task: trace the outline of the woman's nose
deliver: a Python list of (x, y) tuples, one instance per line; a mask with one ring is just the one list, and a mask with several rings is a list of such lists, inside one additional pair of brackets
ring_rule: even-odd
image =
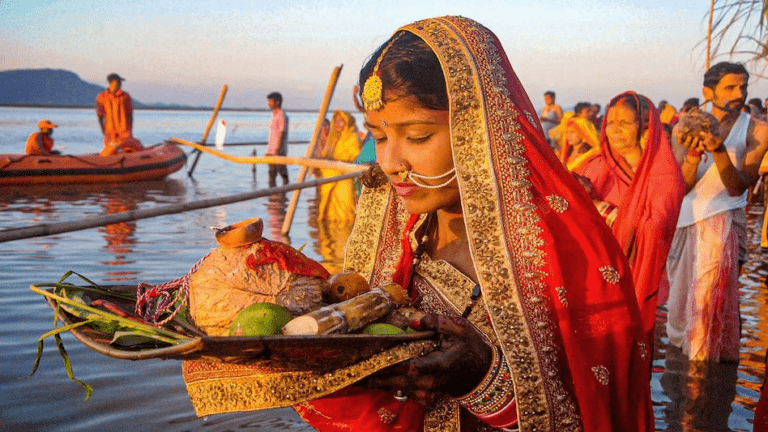
[(389, 141), (388, 141), (382, 145), (380, 145), (376, 152), (377, 161), (384, 173), (389, 174), (395, 174), (406, 169), (405, 162), (398, 145)]

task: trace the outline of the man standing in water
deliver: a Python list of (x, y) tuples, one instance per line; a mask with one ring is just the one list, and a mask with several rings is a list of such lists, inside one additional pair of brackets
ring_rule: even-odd
[(683, 201), (667, 265), (670, 282), (667, 329), (670, 343), (679, 347), (692, 359), (738, 361), (740, 330), (738, 279), (741, 265), (746, 259), (746, 216), (745, 211), (747, 191), (757, 181), (760, 163), (768, 148), (768, 124), (751, 118), (749, 114), (741, 111), (747, 97), (748, 72), (741, 64), (722, 62), (713, 66), (705, 73), (702, 94), (713, 105), (711, 113), (720, 123), (713, 130), (695, 135), (682, 136), (682, 119), (673, 132), (673, 140), (685, 147), (678, 158), (688, 191)]
[(143, 147), (139, 141), (132, 136), (133, 114), (132, 101), (130, 95), (121, 89), (121, 84), (124, 79), (114, 72), (107, 76), (109, 87), (99, 94), (96, 99), (95, 108), (99, 123), (104, 136), (104, 147), (100, 154), (106, 156), (115, 154), (122, 150), (127, 152), (141, 150)]
[[(269, 107), (272, 111), (269, 128), (268, 147), (267, 145), (266, 156), (285, 156), (287, 153), (287, 141), (288, 119), (282, 108), (282, 95), (278, 92), (272, 92), (267, 97)], [(269, 187), (276, 187), (276, 177), (279, 172), (284, 184), (289, 184), (287, 166), (283, 164), (269, 164)]]
[(559, 125), (561, 121), (563, 114), (562, 108), (555, 103), (555, 92), (551, 91), (544, 92), (545, 105), (541, 111), (540, 119), (544, 134), (544, 136), (552, 149), (555, 146), (549, 134), (550, 130)]

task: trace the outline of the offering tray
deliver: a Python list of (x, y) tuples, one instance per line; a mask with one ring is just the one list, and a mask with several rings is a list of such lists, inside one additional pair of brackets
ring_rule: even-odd
[[(98, 353), (112, 357), (130, 360), (140, 360), (156, 358), (249, 364), (292, 370), (307, 370), (321, 373), (357, 363), (396, 345), (427, 339), (434, 336), (434, 332), (423, 332), (395, 335), (335, 334), (308, 336), (286, 336), (282, 335), (251, 337), (247, 336), (215, 337), (207, 336), (183, 316), (178, 316), (162, 327), (140, 322), (129, 316), (135, 303), (136, 287), (115, 285), (109, 286), (78, 286), (60, 282), (55, 284), (39, 284), (30, 286), (33, 291), (44, 296), (64, 326), (57, 329), (69, 331), (77, 340)], [(97, 300), (110, 303), (112, 310), (87, 306)], [(71, 299), (84, 297), (86, 302), (74, 307)]]

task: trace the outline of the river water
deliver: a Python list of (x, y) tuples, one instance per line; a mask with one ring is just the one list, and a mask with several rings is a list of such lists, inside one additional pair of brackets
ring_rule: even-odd
[[(100, 284), (162, 283), (184, 275), (199, 259), (216, 246), (210, 226), (222, 226), (257, 216), (266, 220), (265, 237), (278, 239), (290, 195), (277, 194), (251, 201), (43, 237), (0, 243), (0, 431), (98, 431), (111, 430), (218, 431), (244, 430), (267, 431), (311, 431), (290, 408), (196, 418), (182, 381), (180, 362), (173, 360), (124, 361), (94, 353), (67, 334), (62, 335), (77, 377), (94, 386), (92, 398), (86, 402), (82, 388), (68, 379), (53, 341), (48, 339), (37, 374), (25, 379), (32, 369), (38, 337), (51, 329), (53, 313), (42, 298), (28, 289), (32, 283), (54, 282), (71, 269)], [(768, 270), (758, 245), (762, 206), (749, 207), (750, 255), (741, 277), (742, 348), (740, 365), (691, 365), (679, 351), (666, 347), (666, 337), (660, 324), (652, 388), (657, 430), (749, 431), (764, 371), (763, 358), (768, 338), (765, 282)], [(84, 219), (110, 213), (160, 206), (259, 190), (267, 187), (266, 166), (239, 165), (203, 154), (191, 178), (187, 174), (191, 164), (164, 180), (126, 185), (0, 187), (0, 229)], [(59, 125), (54, 134), (56, 145), (69, 154), (96, 152), (101, 148), (101, 134), (91, 109), (15, 108), (0, 107), (0, 154), (23, 152), (24, 142), (42, 118)], [(331, 267), (339, 266), (342, 239), (332, 233), (346, 231), (316, 224), (314, 189), (303, 190), (289, 237), (285, 239), (311, 257)], [(148, 146), (173, 136), (198, 142), (210, 116), (210, 112), (138, 110), (134, 115), (134, 135)], [(269, 112), (220, 112), (228, 125), (227, 143), (266, 141)], [(309, 141), (317, 113), (290, 113), (290, 140)], [(250, 155), (254, 147), (231, 147), (226, 152), (237, 155)], [(289, 156), (304, 156), (306, 145), (291, 145)], [(298, 167), (288, 167), (292, 180), (298, 175)], [(264, 146), (255, 149), (263, 156)]]

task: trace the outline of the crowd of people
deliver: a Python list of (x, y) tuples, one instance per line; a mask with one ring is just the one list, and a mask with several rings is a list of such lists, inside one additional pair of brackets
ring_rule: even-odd
[[(763, 105), (746, 103), (749, 74), (740, 64), (721, 62), (705, 73), (702, 96), (716, 122), (711, 128), (691, 132), (687, 114), (703, 108), (697, 97), (687, 101), (679, 111), (664, 100), (657, 104), (632, 90), (621, 93), (608, 103), (603, 117), (600, 104), (579, 102), (572, 111), (563, 111), (552, 90), (544, 93), (545, 106), (537, 113), (493, 32), (467, 18), (445, 17), (420, 21), (401, 28), (373, 53), (360, 72), (355, 101), (365, 118), (363, 134), (350, 113), (335, 111), (314, 157), (351, 161), (369, 145), (375, 152), (375, 162), (355, 200), (355, 223), (345, 249), (344, 269), (360, 273), (372, 284), (395, 280), (409, 292), (412, 306), (426, 313), (410, 327), (439, 333), (439, 341), (415, 354), (402, 347), (392, 348), (387, 360), (337, 369), (324, 376), (336, 386), (324, 388), (304, 374), (258, 368), (235, 378), (218, 377), (217, 388), (258, 382), (258, 388), (226, 395), (245, 409), (292, 405), (304, 420), (318, 430), (528, 430), (645, 431), (654, 429), (650, 384), (657, 307), (667, 304), (670, 341), (695, 361), (738, 361), (739, 326), (736, 276), (744, 257), (746, 192), (758, 181), (760, 164), (768, 148), (768, 127), (760, 115)], [(352, 189), (347, 184), (320, 197), (326, 204), (351, 203)], [(276, 401), (273, 395), (287, 393), (286, 384), (302, 389), (302, 398)], [(317, 218), (335, 218), (326, 205)]]
[[(658, 103), (629, 90), (609, 101), (602, 117), (600, 104), (580, 102), (569, 112), (556, 103), (554, 91), (546, 91), (537, 123), (531, 104), (503, 55), (497, 58), (494, 35), (470, 20), (443, 17), (406, 26), (376, 51), (361, 72), (359, 83), (366, 128), (374, 136), (377, 164), (389, 181), (364, 190), (358, 205), (356, 226), (348, 243), (346, 268), (361, 270), (373, 281), (391, 277), (410, 289), (416, 306), (432, 313), (413, 326), (436, 331), (444, 337), (435, 351), (376, 373), (372, 379), (295, 407), (302, 417), (319, 430), (392, 422), (406, 430), (423, 421), (425, 431), (436, 413), (455, 415), (454, 430), (473, 430), (480, 424), (504, 429), (542, 424), (544, 430), (609, 430), (653, 430), (648, 384), (658, 306), (667, 305), (669, 341), (692, 360), (738, 362), (740, 332), (737, 278), (745, 258), (747, 193), (763, 172), (759, 169), (768, 149), (768, 128), (761, 99), (747, 99), (748, 71), (738, 63), (721, 62), (705, 72), (701, 99), (689, 98), (678, 111), (665, 100)], [(689, 113), (706, 110), (716, 119), (714, 127), (691, 132), (679, 122)], [(483, 292), (479, 316), (458, 317), (473, 285)], [(348, 401), (365, 401), (363, 412), (345, 410)], [(402, 250), (393, 254), (390, 239), (401, 237)], [(380, 239), (363, 238), (373, 227), (383, 233)], [(463, 74), (413, 72), (469, 70)], [(452, 93), (457, 88), (474, 88), (477, 93)], [(497, 73), (483, 70), (490, 57)], [(467, 40), (491, 41), (480, 48)], [(557, 395), (569, 408), (548, 400)], [(466, 42), (457, 49), (445, 40)], [(501, 114), (483, 110), (484, 106), (497, 107)], [(506, 95), (482, 89), (504, 88)], [(555, 337), (538, 339), (542, 331)]]
[[(292, 405), (304, 420), (319, 431), (471, 430), (654, 431), (650, 384), (657, 306), (666, 305), (668, 339), (693, 360), (738, 362), (740, 330), (737, 278), (746, 253), (746, 207), (748, 191), (758, 182), (768, 146), (768, 124), (761, 99), (747, 99), (749, 73), (740, 63), (718, 62), (703, 75), (702, 98), (689, 98), (678, 111), (666, 101), (655, 102), (631, 90), (617, 95), (607, 104), (603, 117), (599, 103), (579, 102), (572, 111), (563, 111), (551, 90), (544, 94), (545, 105), (538, 114), (496, 36), (479, 23), (459, 16), (423, 20), (400, 28), (372, 54), (360, 72), (355, 101), (365, 118), (363, 135), (350, 112), (334, 111), (313, 156), (351, 162), (372, 149), (376, 158), (358, 197), (351, 180), (322, 187), (319, 218), (345, 220), (351, 212), (356, 220), (346, 245), (344, 269), (360, 273), (373, 285), (394, 281), (407, 291), (413, 307), (425, 313), (409, 326), (440, 335), (432, 345), (398, 346), (374, 362), (341, 368), (319, 376), (259, 367), (209, 379), (212, 406), (236, 401), (237, 410)], [(119, 88), (122, 78), (112, 73), (109, 88), (97, 98), (97, 111), (105, 138), (105, 152), (130, 148), (132, 113), (129, 96)], [(267, 155), (284, 155), (288, 127), (279, 92), (267, 96), (272, 114)], [(692, 130), (685, 118), (706, 104), (714, 121), (710, 127)], [(51, 152), (53, 123), (42, 124), (32, 146)], [(288, 183), (285, 165), (269, 165), (270, 187), (279, 175)]]

